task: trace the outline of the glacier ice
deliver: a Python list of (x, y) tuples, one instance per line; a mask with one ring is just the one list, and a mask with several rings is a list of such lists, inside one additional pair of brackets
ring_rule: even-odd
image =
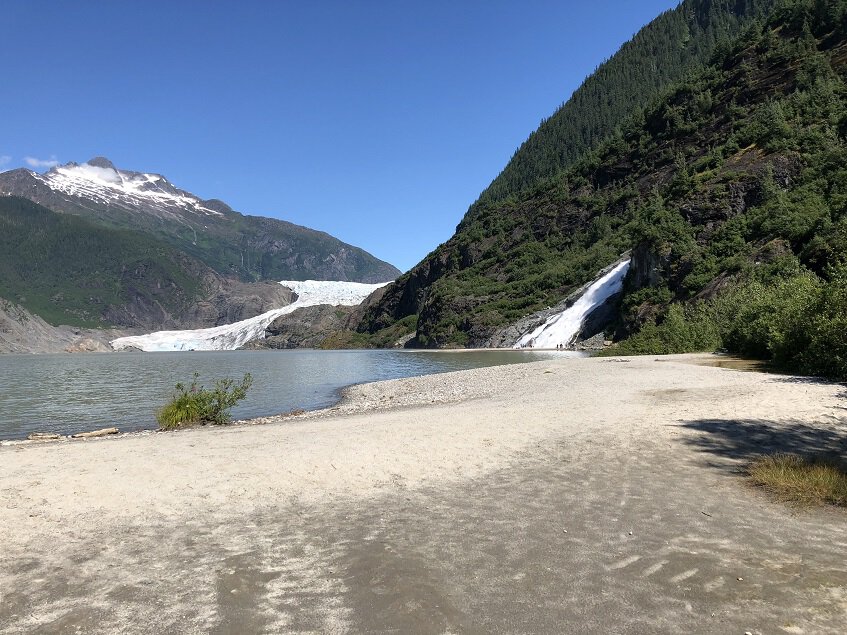
[(299, 296), (292, 304), (231, 324), (202, 329), (166, 331), (161, 331), (139, 336), (122, 337), (111, 341), (112, 349), (120, 350), (132, 347), (145, 351), (234, 350), (255, 339), (263, 339), (265, 330), (276, 317), (290, 313), (300, 308), (325, 304), (336, 306), (354, 306), (361, 303), (366, 297), (389, 282), (370, 284), (351, 282), (306, 280), (308, 281), (281, 281), (280, 284), (293, 290)]

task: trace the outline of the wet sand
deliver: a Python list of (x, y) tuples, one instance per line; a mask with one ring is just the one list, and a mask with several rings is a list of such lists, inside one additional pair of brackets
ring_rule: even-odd
[(847, 514), (835, 509), (795, 510), (775, 502), (746, 484), (740, 470), (756, 455), (777, 450), (820, 453), (847, 451), (847, 419), (840, 384), (690, 364), (703, 357), (562, 359), (369, 384), (349, 389), (343, 403), (327, 411), (233, 427), (74, 442), (0, 447), (0, 632), (252, 633), (257, 632), (340, 632), (833, 633), (847, 622)]
[(773, 372), (778, 374), (787, 374), (783, 372), (778, 373), (776, 369), (769, 367), (768, 363), (762, 360), (749, 359), (730, 355), (718, 354), (708, 355), (692, 356), (690, 362), (696, 364), (749, 372)]

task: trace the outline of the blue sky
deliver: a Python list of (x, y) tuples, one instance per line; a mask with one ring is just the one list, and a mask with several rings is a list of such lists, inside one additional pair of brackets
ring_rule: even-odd
[(656, 15), (677, 5), (679, 0), (513, 1), (342, 1), (143, 2), (82, 0), (78, 2), (14, 0), (4, 3), (3, 104), (0, 108), (0, 170), (37, 163), (40, 172), (51, 162), (83, 161), (101, 154), (121, 168), (162, 173), (178, 186), (205, 198), (220, 198), (242, 213), (273, 216), (328, 232), (406, 270), (451, 235), (467, 208), (499, 172), (522, 141), (576, 89), (585, 76)]

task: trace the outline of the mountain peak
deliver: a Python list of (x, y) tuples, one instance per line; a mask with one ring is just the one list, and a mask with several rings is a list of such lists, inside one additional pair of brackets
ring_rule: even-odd
[(113, 163), (107, 158), (102, 156), (97, 156), (87, 161), (87, 164), (96, 167), (117, 170)]
[(225, 276), (237, 276), (246, 280), (263, 279), (330, 279), (369, 282), (384, 281), (399, 276), (399, 271), (360, 249), (345, 244), (335, 238), (276, 219), (237, 215), (229, 206), (218, 200), (205, 201), (190, 192), (178, 188), (160, 174), (119, 169), (107, 158), (99, 156), (83, 163), (71, 162), (56, 166), (42, 174), (24, 169), (0, 173), (0, 195), (15, 195), (30, 199), (54, 211), (83, 216), (107, 227), (149, 232), (187, 254), (200, 259)]

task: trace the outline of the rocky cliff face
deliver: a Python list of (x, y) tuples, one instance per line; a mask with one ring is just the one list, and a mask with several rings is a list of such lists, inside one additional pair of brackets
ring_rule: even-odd
[(259, 315), (273, 309), (284, 307), (294, 301), (295, 296), (290, 289), (274, 282), (245, 283), (224, 278), (208, 298), (195, 304), (186, 318), (187, 328), (202, 328), (230, 324)]
[(113, 338), (131, 334), (131, 331), (123, 329), (81, 329), (70, 327), (54, 327), (39, 317), (30, 313), (18, 305), (0, 298), (0, 353), (49, 353), (72, 352), (103, 352), (112, 350), (108, 343)]
[(327, 337), (334, 333), (348, 329), (350, 316), (353, 311), (352, 307), (338, 307), (326, 305), (301, 308), (290, 314), (281, 316), (276, 319), (266, 328), (264, 340), (257, 340), (252, 347), (257, 348), (285, 349), (298, 348), (320, 348)]
[(324, 304), (297, 309), (294, 312), (277, 317), (265, 330), (265, 338), (256, 340), (248, 344), (245, 348), (258, 349), (323, 348), (351, 348), (384, 346), (403, 347), (411, 338), (411, 333), (400, 341), (388, 335), (386, 341), (376, 342), (365, 339), (356, 339), (355, 326), (360, 323), (363, 315), (369, 308), (379, 302), (387, 287), (381, 287), (372, 293), (359, 304), (354, 306), (343, 306)]
[(121, 327), (146, 330), (172, 330), (207, 328), (236, 322), (257, 316), (270, 310), (287, 306), (295, 297), (291, 290), (277, 283), (269, 282), (246, 283), (220, 277), (210, 273), (204, 280), (204, 291), (197, 300), (186, 304), (182, 310), (175, 312), (167, 309), (161, 304), (141, 293), (133, 295), (129, 302), (122, 305), (109, 307), (105, 310), (103, 316), (106, 321)]

